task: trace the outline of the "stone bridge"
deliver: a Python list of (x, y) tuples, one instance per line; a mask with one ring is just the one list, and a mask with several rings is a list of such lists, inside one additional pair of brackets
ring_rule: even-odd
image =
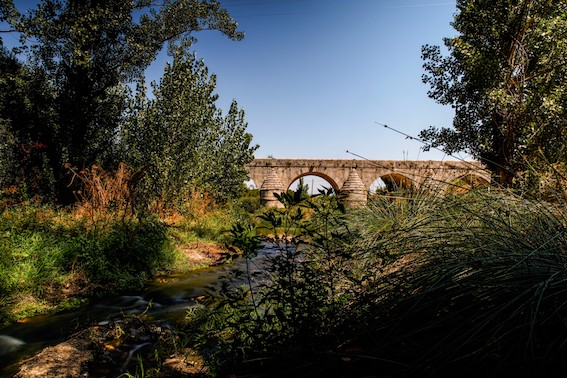
[(491, 180), (490, 174), (483, 165), (477, 162), (453, 161), (407, 161), (385, 160), (348, 160), (326, 159), (256, 159), (246, 166), (250, 177), (260, 190), (261, 202), (267, 206), (281, 206), (273, 194), (286, 191), (298, 178), (310, 175), (321, 177), (327, 181), (336, 190), (342, 191), (346, 196), (347, 205), (365, 204), (371, 186), (377, 179), (381, 179), (385, 185), (387, 190), (419, 188), (442, 192), (466, 190), (471, 187), (488, 186)]

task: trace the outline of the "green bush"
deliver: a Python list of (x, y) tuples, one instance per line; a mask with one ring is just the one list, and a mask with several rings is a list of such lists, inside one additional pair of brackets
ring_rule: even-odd
[[(350, 233), (345, 223), (344, 210), (336, 198), (323, 196), (311, 199), (292, 192), (281, 194), (281, 200), (285, 205), (284, 209), (268, 209), (261, 214), (258, 231), (239, 224), (232, 228), (233, 244), (243, 251), (247, 263), (245, 271), (233, 271), (219, 293), (219, 303), (212, 312), (208, 310), (192, 311), (192, 321), (186, 331), (193, 336), (193, 343), (203, 352), (215, 374), (227, 375), (245, 359), (257, 359), (266, 363), (265, 358), (276, 361), (283, 360), (307, 361), (313, 354), (302, 349), (307, 347), (312, 351), (337, 342), (338, 325), (342, 323), (344, 303), (348, 298), (346, 291), (336, 290), (346, 281), (341, 271), (335, 269), (341, 266), (347, 257), (342, 248)], [(262, 241), (271, 243), (276, 246), (276, 253), (270, 256), (265, 271), (261, 272), (253, 269), (253, 259)], [(260, 233), (272, 236), (259, 238)]]
[(257, 189), (245, 189), (242, 195), (236, 200), (235, 205), (237, 208), (249, 214), (254, 214), (258, 212), (262, 209), (262, 203), (261, 205), (259, 190)]
[(149, 278), (160, 268), (167, 266), (173, 262), (173, 247), (168, 240), (166, 225), (152, 218), (137, 220), (125, 220), (108, 225), (102, 230), (96, 229), (73, 240), (68, 247), (66, 259), (67, 262), (75, 262), (77, 266), (85, 272), (92, 283), (105, 286), (108, 290), (123, 290), (129, 288), (141, 288), (144, 282)]

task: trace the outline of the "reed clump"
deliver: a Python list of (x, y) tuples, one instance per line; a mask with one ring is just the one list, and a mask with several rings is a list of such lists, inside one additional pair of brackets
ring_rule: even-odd
[[(366, 344), (370, 355), (393, 362), (389, 368), (395, 371), (433, 375), (454, 373), (463, 375), (513, 373), (521, 376), (546, 374), (565, 364), (560, 357), (564, 352), (567, 333), (563, 324), (566, 314), (567, 294), (567, 241), (565, 208), (562, 202), (545, 202), (517, 195), (509, 191), (479, 191), (461, 195), (448, 196), (422, 204), (421, 210), (413, 214), (411, 224), (405, 225), (386, 217), (390, 223), (400, 225), (394, 229), (379, 229), (385, 223), (376, 217), (372, 222), (361, 222), (365, 235), (359, 257), (367, 262), (366, 268), (370, 271), (374, 254), (386, 253), (396, 257), (389, 263), (377, 265), (373, 281), (352, 304), (354, 310), (368, 325), (351, 344)], [(383, 207), (374, 205), (359, 215), (359, 221), (371, 219), (383, 211)], [(411, 197), (410, 202), (424, 202)], [(358, 359), (361, 364), (369, 362)]]
[[(268, 274), (259, 279), (257, 272), (251, 273), (249, 282), (260, 282), (259, 286), (242, 284), (220, 295), (220, 304), (212, 314), (206, 310), (204, 317), (192, 316), (204, 325), (196, 343), (210, 356), (209, 362), (223, 373), (240, 372), (255, 374), (319, 376), (379, 373), (391, 376), (481, 376), (488, 375), (545, 376), (567, 367), (563, 358), (567, 342), (567, 231), (566, 206), (560, 195), (533, 196), (506, 189), (488, 188), (454, 194), (414, 190), (400, 191), (394, 196), (375, 196), (365, 208), (343, 212), (337, 207), (323, 206), (321, 197), (307, 206), (288, 202), (283, 210), (272, 210), (261, 217), (261, 228), (269, 225), (290, 234), (269, 239), (278, 246), (276, 255), (269, 260)], [(240, 239), (251, 240), (248, 232), (240, 232)], [(256, 235), (266, 235), (258, 229)]]

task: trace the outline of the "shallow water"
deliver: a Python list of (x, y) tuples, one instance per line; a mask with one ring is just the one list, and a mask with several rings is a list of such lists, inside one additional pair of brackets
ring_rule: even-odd
[[(27, 319), (25, 323), (19, 323), (0, 329), (0, 377), (11, 377), (18, 371), (17, 363), (36, 354), (42, 348), (62, 342), (70, 335), (86, 326), (97, 324), (103, 325), (108, 322), (128, 315), (145, 313), (150, 320), (162, 322), (175, 322), (183, 319), (188, 308), (201, 305), (197, 299), (210, 296), (210, 291), (219, 288), (223, 279), (227, 276), (228, 272), (237, 269), (246, 269), (246, 259), (237, 259), (233, 263), (215, 267), (210, 267), (184, 274), (161, 276), (148, 283), (143, 291), (109, 298), (94, 302), (83, 308), (51, 315), (39, 316)], [(260, 250), (258, 256), (251, 263), (251, 271), (261, 271), (267, 256), (274, 252), (274, 247), (267, 245)]]

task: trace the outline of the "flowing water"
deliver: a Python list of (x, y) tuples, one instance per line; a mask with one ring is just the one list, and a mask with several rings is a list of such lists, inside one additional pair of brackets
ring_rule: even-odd
[[(209, 296), (212, 288), (219, 288), (223, 278), (230, 270), (246, 269), (246, 259), (237, 259), (231, 264), (206, 268), (185, 274), (158, 277), (147, 285), (143, 291), (125, 295), (104, 299), (77, 310), (30, 318), (24, 323), (14, 324), (0, 330), (0, 377), (11, 377), (17, 370), (17, 363), (32, 356), (44, 347), (56, 344), (64, 340), (71, 334), (88, 325), (103, 325), (110, 321), (118, 320), (127, 315), (146, 313), (149, 318), (157, 322), (174, 322), (183, 318), (188, 308), (201, 305), (196, 298)], [(265, 245), (259, 252), (257, 257), (252, 260), (251, 270), (262, 270), (262, 264), (266, 261), (266, 257), (274, 251), (274, 246)]]

